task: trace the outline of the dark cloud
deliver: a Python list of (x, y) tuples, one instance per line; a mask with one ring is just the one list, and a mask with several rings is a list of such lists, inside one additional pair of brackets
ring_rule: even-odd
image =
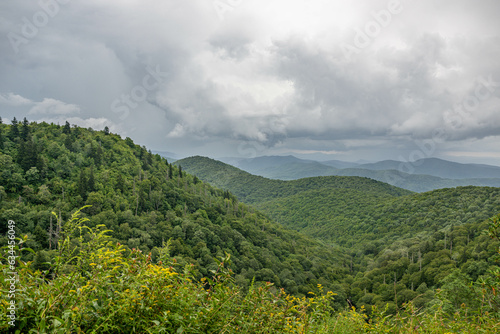
[[(360, 1), (353, 3), (338, 1), (266, 1), (262, 0), (235, 2), (221, 16), (210, 1), (149, 0), (145, 1), (47, 1), (53, 6), (44, 9), (38, 2), (5, 0), (0, 3), (0, 108), (3, 118), (25, 115), (30, 119), (63, 122), (65, 117), (83, 125), (108, 126), (152, 148), (188, 154), (224, 155), (269, 154), (276, 152), (342, 152), (353, 160), (369, 154), (381, 158), (395, 158), (415, 149), (417, 141), (432, 140), (434, 132), (441, 130), (447, 134), (435, 153), (453, 155), (461, 146), (469, 149), (463, 156), (496, 157), (494, 142), (500, 134), (500, 62), (500, 23), (496, 16), (500, 9), (499, 1), (488, 0), (478, 3), (470, 1), (400, 1), (400, 8), (381, 24), (379, 15), (391, 10), (386, 1)], [(345, 45), (357, 48), (351, 55), (346, 55)], [(356, 47), (360, 39), (366, 38), (366, 45)], [(359, 37), (368, 31), (371, 36)]]

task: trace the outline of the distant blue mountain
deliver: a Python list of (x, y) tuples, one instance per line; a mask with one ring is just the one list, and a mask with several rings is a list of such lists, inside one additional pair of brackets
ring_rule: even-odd
[(500, 167), (481, 164), (463, 164), (435, 158), (429, 158), (425, 159), (421, 159), (414, 162), (401, 162), (392, 160), (388, 160), (375, 163), (358, 165), (357, 168), (373, 170), (396, 170), (411, 174), (421, 174), (435, 176), (443, 178), (456, 179), (479, 178), (500, 178)]
[(265, 156), (247, 159), (243, 158), (226, 158), (221, 160), (225, 162), (252, 174), (274, 179), (291, 180), (308, 177), (337, 175), (342, 176), (360, 176), (370, 178), (412, 191), (423, 192), (436, 189), (470, 185), (500, 187), (500, 167), (476, 164), (462, 164), (434, 158), (424, 159), (411, 163), (404, 163), (392, 160), (386, 160), (375, 163), (359, 164), (337, 160), (323, 161), (305, 160), (290, 155), (286, 156)]

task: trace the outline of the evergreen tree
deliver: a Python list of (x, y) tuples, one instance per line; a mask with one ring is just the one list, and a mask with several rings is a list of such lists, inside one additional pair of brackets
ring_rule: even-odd
[(3, 121), (1, 117), (0, 118), (0, 150), (3, 150), (4, 146), (3, 129)]
[(107, 125), (104, 129), (104, 133), (105, 135), (109, 135), (110, 133), (109, 128)]
[(12, 123), (9, 134), (9, 139), (12, 141), (16, 141), (19, 136), (19, 133), (18, 122), (15, 116), (12, 121)]
[(168, 178), (171, 179), (173, 178), (173, 169), (172, 164), (169, 164), (168, 171)]
[(62, 131), (64, 134), (71, 135), (71, 127), (69, 122), (67, 120), (64, 126)]
[(40, 160), (38, 151), (36, 145), (28, 133), (28, 137), (26, 141), (22, 141), (19, 145), (18, 154), (18, 162), (25, 172), (31, 168), (31, 167), (35, 167), (40, 166)]
[(95, 165), (97, 166), (101, 165), (102, 153), (102, 149), (100, 145), (96, 146), (93, 143), (91, 144), (90, 157), (93, 158)]
[(29, 123), (26, 117), (24, 117), (21, 130), (21, 138), (23, 141), (27, 141), (29, 139), (30, 135)]
[(180, 164), (178, 167), (178, 169), (179, 177), (182, 178), (183, 177), (182, 172), (182, 168)]
[(25, 141), (21, 141), (19, 144), (17, 152), (16, 162), (22, 166), (24, 170), (24, 163), (23, 163), (25, 159), (26, 143)]

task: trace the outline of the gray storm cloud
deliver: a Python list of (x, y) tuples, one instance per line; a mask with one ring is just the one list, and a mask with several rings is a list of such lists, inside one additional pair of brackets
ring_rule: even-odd
[[(0, 4), (0, 108), (3, 119), (27, 115), (28, 119), (61, 122), (66, 118), (85, 125), (108, 126), (150, 147), (172, 151), (172, 146), (186, 154), (204, 152), (226, 155), (239, 154), (234, 150), (241, 142), (257, 142), (265, 150), (338, 151), (360, 152), (371, 146), (385, 155), (385, 146), (401, 151), (412, 149), (415, 140), (430, 139), (438, 128), (447, 132), (446, 141), (440, 144), (440, 151), (455, 150), (457, 142), (467, 143), (470, 152), (493, 147), (488, 144), (500, 135), (500, 65), (497, 60), (500, 53), (500, 24), (496, 17), (500, 4), (495, 1), (443, 1), (437, 5), (431, 1), (359, 1), (354, 4), (337, 1), (260, 1), (228, 2), (223, 13), (210, 1), (65, 1), (25, 2), (6, 0)], [(346, 55), (346, 45), (354, 51)], [(150, 70), (162, 73), (155, 77)]]

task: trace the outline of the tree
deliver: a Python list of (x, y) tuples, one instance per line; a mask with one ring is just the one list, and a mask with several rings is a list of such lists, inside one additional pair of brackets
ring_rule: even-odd
[(50, 268), (50, 258), (49, 253), (43, 250), (39, 250), (36, 254), (34, 258), (32, 266), (33, 266), (33, 269), (38, 270), (42, 270), (42, 271), (51, 269)]
[(102, 159), (102, 149), (100, 145), (97, 145), (97, 146), (92, 143), (91, 144), (90, 157), (94, 159), (94, 163), (98, 166), (101, 165)]
[(47, 185), (41, 185), (39, 188), (36, 198), (40, 203), (45, 204), (49, 202), (51, 198), (51, 194)]
[(18, 122), (15, 116), (12, 121), (12, 123), (9, 134), (9, 139), (12, 141), (16, 141), (19, 136), (19, 133)]
[(3, 129), (3, 122), (1, 116), (0, 119), (0, 150), (3, 150), (4, 146)]
[(88, 182), (85, 170), (83, 168), (80, 173), (78, 184), (78, 194), (83, 198), (81, 199), (86, 200), (87, 196), (87, 190)]
[(172, 164), (169, 164), (168, 171), (168, 178), (171, 179), (173, 178), (173, 169)]
[(30, 169), (26, 171), (25, 176), (25, 177), (28, 182), (28, 183), (33, 184), (38, 182), (40, 178), (40, 174), (38, 169), (35, 167), (30, 167)]
[(62, 132), (67, 135), (71, 135), (71, 127), (69, 122), (67, 120), (63, 128)]
[(73, 151), (73, 143), (72, 139), (70, 135), (66, 135), (66, 137), (64, 141), (64, 144), (66, 148), (70, 151)]
[(39, 163), (39, 154), (36, 145), (28, 133), (28, 139), (25, 141), (21, 141), (18, 152), (18, 162), (24, 171), (28, 171), (32, 167), (36, 167)]
[(34, 240), (39, 244), (41, 248), (47, 248), (48, 246), (48, 235), (47, 231), (44, 230), (40, 224), (37, 224), (35, 229), (33, 233), (34, 235)]
[(182, 178), (183, 177), (182, 172), (182, 168), (180, 164), (178, 167), (178, 169), (179, 177)]
[(116, 190), (120, 190), (123, 194), (124, 192), (124, 181), (123, 177), (121, 173), (119, 173), (116, 179), (116, 184), (115, 188)]
[(107, 125), (104, 129), (104, 133), (105, 135), (109, 135), (110, 133), (109, 127)]
[(155, 209), (156, 210), (158, 211), (163, 201), (164, 196), (161, 190), (155, 190), (151, 192), (150, 196), (150, 200), (152, 203)]
[(30, 132), (29, 123), (26, 117), (24, 117), (21, 130), (21, 138), (23, 141), (27, 141), (30, 137)]

